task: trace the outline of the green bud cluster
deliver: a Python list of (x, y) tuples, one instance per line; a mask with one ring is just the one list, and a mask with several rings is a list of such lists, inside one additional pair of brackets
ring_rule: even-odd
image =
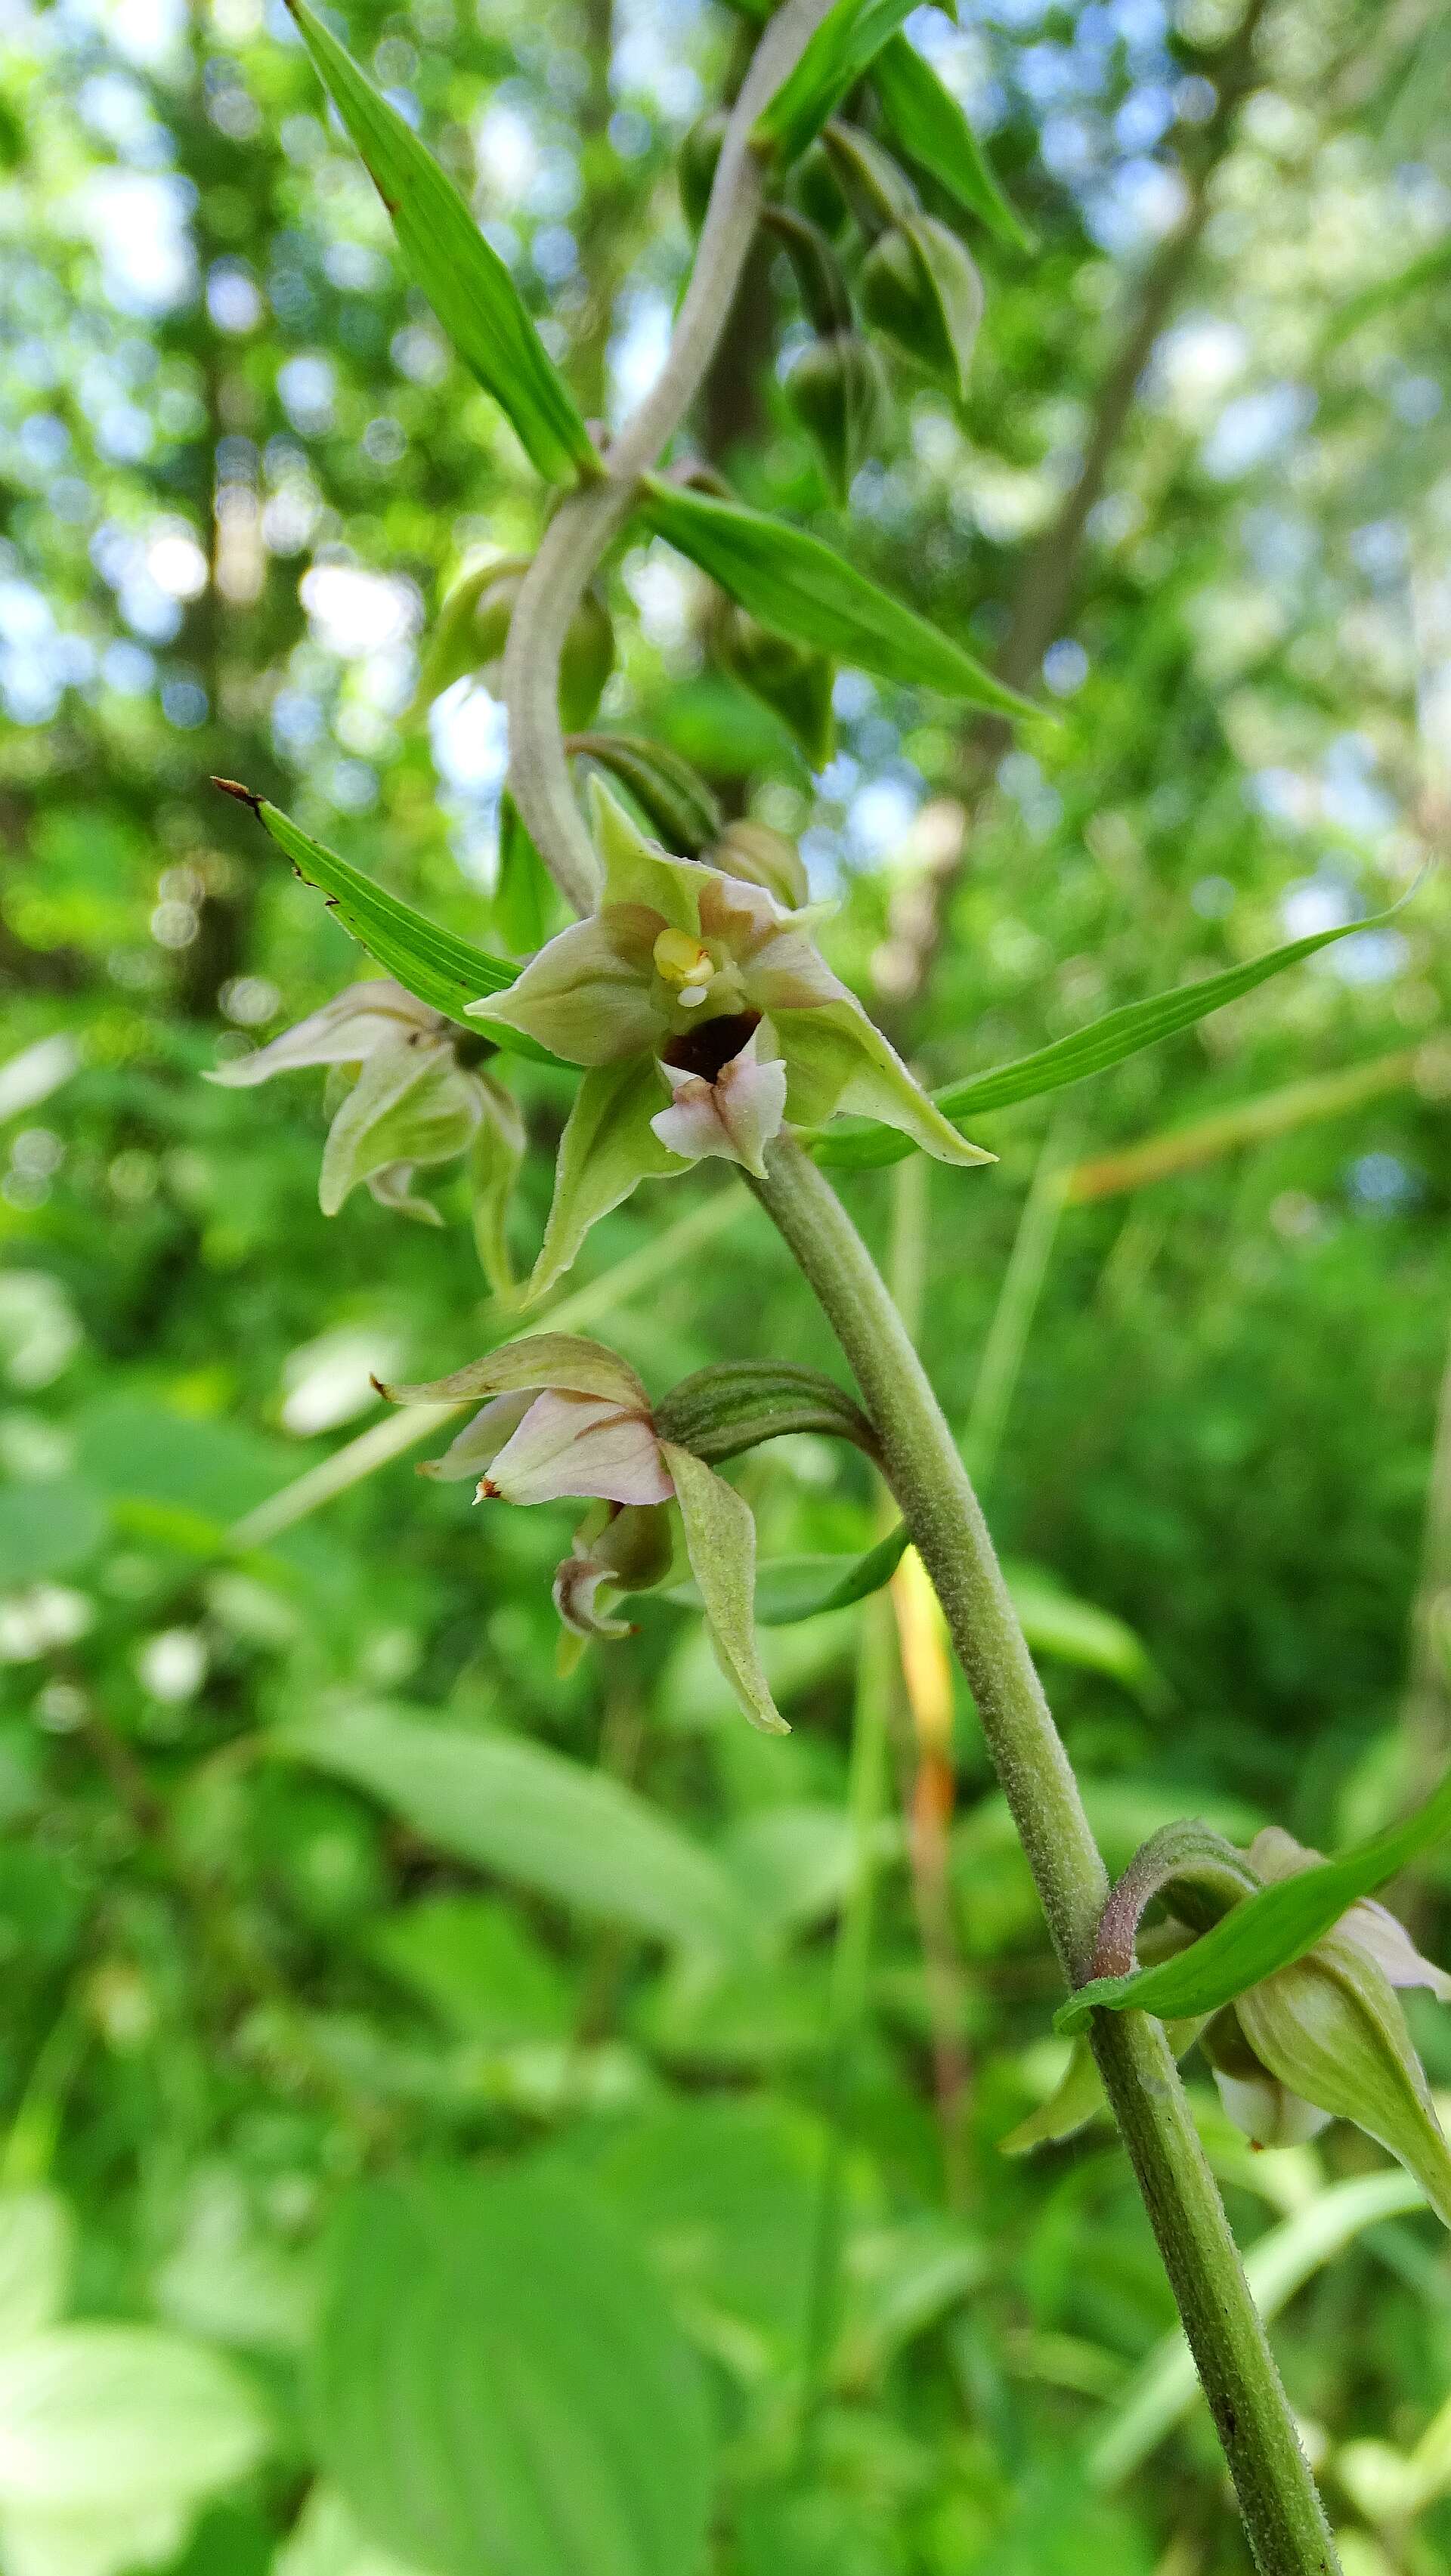
[[(474, 677), (495, 691), (514, 611), (530, 558), (502, 557), (464, 572), (445, 597), (425, 653), (417, 695), (419, 705), (428, 704), (463, 677)], [(560, 711), (562, 724), (571, 731), (587, 725), (596, 711), (615, 660), (615, 637), (610, 613), (597, 587), (589, 588), (570, 626), (561, 658)]]

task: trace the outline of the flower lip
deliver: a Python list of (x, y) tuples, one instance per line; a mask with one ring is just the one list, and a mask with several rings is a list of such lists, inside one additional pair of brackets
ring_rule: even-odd
[(664, 1062), (705, 1082), (714, 1083), (723, 1069), (749, 1041), (761, 1023), (761, 1013), (747, 1010), (718, 1015), (669, 1038), (659, 1051)]

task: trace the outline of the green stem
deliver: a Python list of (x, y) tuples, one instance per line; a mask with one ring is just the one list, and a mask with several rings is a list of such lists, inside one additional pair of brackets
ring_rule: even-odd
[[(940, 1599), (1040, 1895), (1064, 1974), (1076, 1985), (1087, 1975), (1109, 1883), (1073, 1775), (1006, 1588), (981, 1509), (916, 1351), (871, 1257), (826, 1178), (793, 1139), (784, 1136), (769, 1153), (767, 1181), (753, 1184), (835, 1329), (881, 1441), (885, 1472)], [(1091, 2033), (1095, 2056), (1139, 2183), (1236, 2488), (1260, 2576), (1329, 2576), (1340, 2564), (1224, 2210), (1162, 2029), (1145, 2015), (1099, 2016)]]
[(728, 318), (757, 229), (763, 197), (760, 165), (748, 141), (756, 116), (793, 67), (827, 10), (828, 0), (787, 0), (762, 34), (727, 127), (700, 241), (664, 368), (646, 398), (605, 449), (605, 474), (561, 501), (519, 590), (504, 656), (503, 687), (509, 722), (510, 785), (527, 828), (566, 898), (582, 913), (593, 908), (599, 881), (598, 862), (575, 802), (558, 719), (559, 666), (566, 635), (593, 571), (634, 513), (641, 477), (654, 464), (698, 393)]

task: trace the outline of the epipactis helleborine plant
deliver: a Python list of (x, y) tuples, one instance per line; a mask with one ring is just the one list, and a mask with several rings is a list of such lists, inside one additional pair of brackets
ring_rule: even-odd
[(700, 862), (672, 857), (645, 838), (598, 779), (592, 781), (593, 821), (605, 873), (599, 910), (550, 939), (506, 990), (469, 1004), (469, 1016), (517, 1030), (586, 1070), (560, 1148), (553, 1205), (529, 1295), (542, 1295), (571, 1264), (588, 1229), (648, 1177), (667, 1177), (708, 1156), (723, 1157), (764, 1178), (763, 1152), (787, 1121), (812, 1127), (846, 1109), (893, 1125), (938, 1159), (964, 1166), (994, 1159), (964, 1139), (939, 1111), (815, 946), (816, 910), (788, 911), (766, 890)]
[(754, 1632), (755, 1528), (749, 1508), (736, 1491), (691, 1451), (660, 1436), (644, 1384), (626, 1362), (599, 1344), (573, 1335), (542, 1333), (510, 1343), (436, 1382), (381, 1387), (394, 1403), (486, 1401), (442, 1455), (419, 1470), (443, 1481), (476, 1480), (476, 1499), (530, 1504), (576, 1497), (594, 1503), (554, 1578), (554, 1601), (566, 1626), (581, 1637), (620, 1637), (629, 1625), (604, 1611), (600, 1593), (644, 1590), (663, 1579), (671, 1559), (666, 1507), (678, 1506), (685, 1547), (717, 1662), (747, 1717), (765, 1732), (787, 1732), (760, 1663)]

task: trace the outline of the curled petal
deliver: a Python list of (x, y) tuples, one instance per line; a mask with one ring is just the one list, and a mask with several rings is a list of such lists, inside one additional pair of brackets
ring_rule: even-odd
[(806, 1007), (843, 996), (847, 992), (821, 955), (813, 936), (816, 926), (836, 909), (827, 903), (787, 913), (764, 887), (711, 871), (700, 895), (701, 936), (720, 943), (740, 968), (749, 1000), (763, 1013), (782, 1007)]
[(392, 979), (372, 979), (355, 983), (300, 1023), (256, 1051), (207, 1073), (207, 1079), (226, 1088), (258, 1085), (278, 1073), (312, 1066), (362, 1062), (380, 1048), (414, 1036), (442, 1036), (448, 1024)]
[(598, 1607), (599, 1590), (618, 1581), (612, 1569), (593, 1558), (575, 1552), (561, 1562), (553, 1578), (552, 1595), (558, 1615), (565, 1626), (580, 1636), (618, 1639), (634, 1633), (633, 1623), (606, 1615)]
[(649, 1416), (594, 1397), (549, 1390), (538, 1395), (485, 1473), (480, 1491), (521, 1505), (566, 1497), (597, 1497), (629, 1505), (667, 1501), (675, 1489)]
[(477, 1481), (492, 1465), (499, 1452), (523, 1420), (535, 1400), (535, 1389), (525, 1388), (498, 1395), (469, 1422), (440, 1457), (420, 1464), (418, 1474), (440, 1481)]
[(434, 1204), (415, 1192), (412, 1187), (414, 1164), (400, 1161), (385, 1165), (367, 1175), (366, 1185), (375, 1202), (389, 1211), (438, 1228), (443, 1228), (444, 1218)]
[(649, 1048), (669, 1023), (654, 999), (654, 942), (667, 923), (663, 914), (641, 903), (610, 905), (605, 911), (573, 924), (545, 944), (510, 987), (467, 1004), (468, 1016), (515, 1028), (566, 1061), (589, 1067), (613, 1064)]
[(715, 1156), (731, 1159), (758, 1177), (765, 1177), (764, 1146), (781, 1132), (787, 1092), (786, 1066), (778, 1060), (760, 1061), (758, 1051), (762, 1033), (759, 1027), (712, 1081), (665, 1062), (660, 1068), (671, 1085), (672, 1104), (651, 1119), (652, 1132), (673, 1152), (692, 1160)]

